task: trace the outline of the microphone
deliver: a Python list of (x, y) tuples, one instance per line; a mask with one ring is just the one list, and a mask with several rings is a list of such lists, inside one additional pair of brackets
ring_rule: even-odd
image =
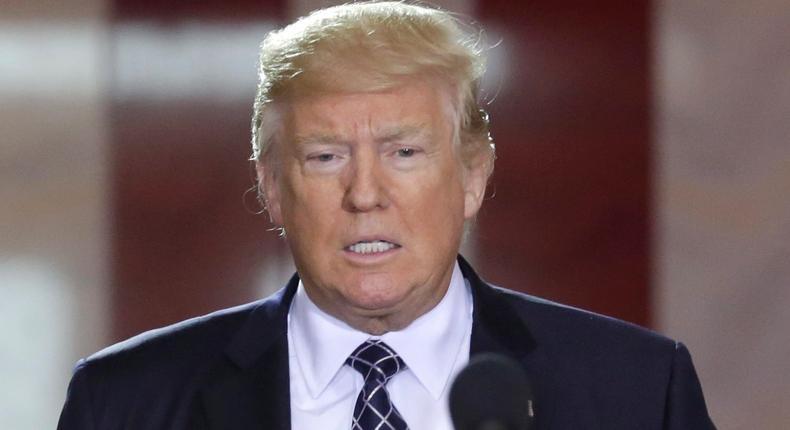
[(533, 406), (533, 393), (525, 372), (516, 361), (503, 355), (485, 353), (473, 357), (465, 368), (460, 371), (452, 385), (449, 398), (450, 412), (455, 430), (529, 430), (533, 428), (534, 415)]

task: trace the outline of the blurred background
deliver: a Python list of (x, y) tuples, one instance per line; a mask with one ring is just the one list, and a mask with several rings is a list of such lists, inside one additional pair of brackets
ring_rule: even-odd
[[(476, 229), (464, 251), (488, 281), (649, 326), (690, 346), (714, 420), (721, 429), (785, 429), (790, 427), (790, 92), (790, 3), (783, 0), (753, 0), (748, 2), (668, 1), (433, 0), (435, 4), (472, 17), (486, 29), (492, 49), (486, 87), (498, 156), (496, 172)], [(0, 377), (0, 429), (54, 429), (74, 361), (109, 344), (151, 328), (265, 296), (279, 287), (293, 272), (288, 251), (255, 206), (248, 142), (257, 45), (268, 31), (331, 1), (307, 0), (155, 0), (4, 0), (0, 8)]]

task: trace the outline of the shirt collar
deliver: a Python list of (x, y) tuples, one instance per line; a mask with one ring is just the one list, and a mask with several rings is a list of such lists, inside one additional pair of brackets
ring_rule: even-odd
[[(470, 293), (467, 289), (457, 262), (454, 266), (447, 293), (435, 307), (400, 331), (389, 332), (379, 337), (398, 353), (418, 380), (434, 398), (438, 399), (446, 388), (463, 343), (472, 327), (472, 306)], [(330, 383), (351, 353), (365, 340), (376, 337), (353, 328), (317, 307), (307, 295), (300, 280), (288, 317), (289, 335), (292, 339), (296, 356), (310, 394), (314, 398), (318, 398)]]
[(295, 355), (301, 369), (310, 395), (314, 398), (318, 398), (327, 387), (338, 371), (344, 364), (348, 356), (364, 341), (371, 336), (363, 332), (354, 329), (342, 321), (328, 314), (319, 308), (314, 303), (308, 296), (300, 279), (288, 317), (288, 331), (293, 343)]
[(453, 270), (448, 291), (440, 302), (431, 310), (417, 319), (404, 330), (386, 333), (381, 338), (398, 353), (420, 382), (436, 400), (440, 397), (450, 381), (463, 341), (467, 340), (472, 327), (472, 300), (457, 262)]

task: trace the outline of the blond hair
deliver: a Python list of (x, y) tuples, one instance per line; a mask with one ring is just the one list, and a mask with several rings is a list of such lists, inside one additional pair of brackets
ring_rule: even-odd
[(347, 4), (318, 10), (279, 30), (269, 33), (261, 44), (258, 71), (258, 84), (252, 119), (252, 160), (262, 162), (280, 132), (281, 126), (274, 105), (290, 98), (318, 94), (387, 91), (413, 78), (437, 79), (453, 89), (453, 104), (458, 126), (456, 134), (460, 158), (467, 166), (474, 162), (485, 162), (488, 175), (493, 168), (494, 148), (489, 133), (487, 114), (479, 106), (478, 94), (485, 63), (480, 44), (480, 32), (463, 32), (464, 25), (449, 13), (433, 8), (399, 2), (367, 2)]

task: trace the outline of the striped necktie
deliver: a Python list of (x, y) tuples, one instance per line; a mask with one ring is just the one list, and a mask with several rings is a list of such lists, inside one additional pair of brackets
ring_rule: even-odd
[(398, 411), (392, 403), (386, 387), (387, 382), (398, 372), (406, 368), (404, 361), (387, 345), (382, 340), (370, 339), (359, 346), (345, 362), (363, 375), (364, 384), (356, 402), (352, 420), (352, 430), (407, 430), (408, 426)]

